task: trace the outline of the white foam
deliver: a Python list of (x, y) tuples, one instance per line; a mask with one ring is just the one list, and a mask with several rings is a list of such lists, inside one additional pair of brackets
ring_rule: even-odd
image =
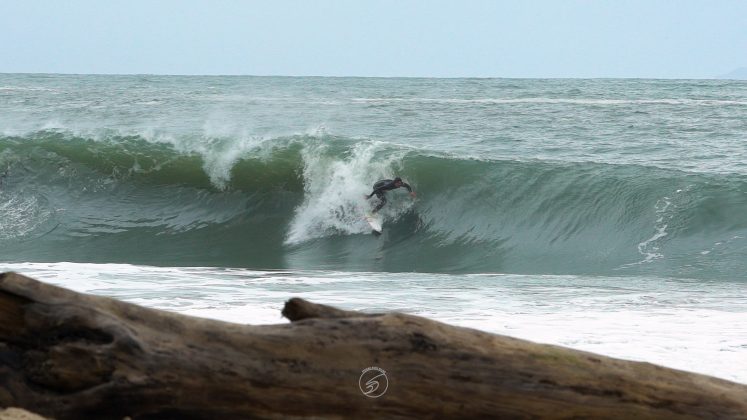
[[(362, 196), (371, 193), (373, 183), (381, 179), (394, 177), (395, 164), (401, 161), (404, 152), (390, 153), (382, 157), (375, 153), (382, 151), (385, 144), (377, 141), (357, 144), (347, 158), (335, 156), (328, 153), (326, 144), (310, 145), (305, 147), (302, 155), (304, 160), (304, 201), (296, 210), (285, 243), (295, 244), (322, 237), (338, 234), (370, 233), (370, 228), (363, 219), (365, 212), (373, 204)], [(409, 203), (397, 202), (390, 202), (382, 211), (383, 218), (389, 221), (394, 220), (404, 211)]]
[(656, 244), (658, 240), (668, 235), (667, 229), (668, 225), (665, 221), (666, 218), (671, 218), (671, 215), (667, 215), (666, 212), (672, 204), (668, 197), (664, 197), (663, 199), (657, 201), (655, 205), (656, 212), (658, 216), (655, 225), (655, 232), (653, 236), (638, 244), (638, 251), (645, 257), (642, 263), (646, 263), (663, 257), (663, 254), (659, 253), (661, 247)]
[(11, 239), (20, 238), (33, 232), (40, 226), (49, 220), (52, 215), (51, 211), (36, 195), (11, 192), (0, 190), (0, 239)]
[(693, 186), (688, 186), (684, 189), (677, 189), (672, 197), (666, 196), (660, 199), (655, 203), (654, 208), (656, 216), (656, 220), (654, 224), (654, 232), (652, 236), (636, 245), (638, 252), (644, 257), (643, 260), (621, 266), (620, 268), (649, 263), (655, 260), (665, 257), (661, 250), (660, 240), (669, 235), (667, 229), (675, 216), (679, 205), (676, 203), (686, 198), (686, 193)]
[(385, 103), (426, 103), (449, 104), (563, 104), (604, 106), (609, 105), (691, 105), (700, 106), (747, 105), (747, 101), (698, 99), (608, 99), (586, 98), (555, 98), (539, 97), (515, 98), (414, 98), (382, 97), (384, 98), (352, 98), (352, 102)]
[(0, 86), (0, 92), (32, 92), (36, 91), (41, 92), (57, 93), (61, 93), (62, 91), (55, 89), (41, 87), (31, 86)]

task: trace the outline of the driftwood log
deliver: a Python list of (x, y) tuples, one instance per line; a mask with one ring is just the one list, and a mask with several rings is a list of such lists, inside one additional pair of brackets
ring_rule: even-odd
[[(293, 322), (279, 325), (249, 326), (191, 317), (145, 308), (108, 298), (80, 294), (9, 272), (0, 276), (0, 407), (18, 406), (56, 419), (119, 418), (316, 418), (747, 418), (747, 386), (701, 375), (495, 335), (398, 313), (365, 314), (318, 305), (299, 299), (289, 299), (282, 313)], [(362, 371), (369, 367), (382, 368), (386, 374), (374, 379), (374, 370)]]
[(13, 408), (0, 409), (0, 420), (46, 420), (47, 418), (38, 415), (27, 411), (22, 409), (11, 407)]

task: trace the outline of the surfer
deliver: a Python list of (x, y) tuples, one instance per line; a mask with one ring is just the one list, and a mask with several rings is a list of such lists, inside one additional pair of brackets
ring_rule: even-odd
[(365, 196), (367, 200), (376, 195), (380, 202), (372, 211), (372, 213), (378, 212), (387, 202), (385, 192), (391, 190), (399, 188), (404, 186), (409, 192), (413, 199), (416, 195), (409, 184), (403, 182), (401, 178), (397, 177), (393, 180), (387, 179), (378, 181), (373, 186), (373, 192)]

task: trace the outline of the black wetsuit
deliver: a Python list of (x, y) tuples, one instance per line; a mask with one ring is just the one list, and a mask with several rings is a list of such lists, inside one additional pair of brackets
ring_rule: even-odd
[[(387, 191), (395, 189), (400, 188), (400, 186), (396, 186), (394, 180), (385, 179), (377, 182), (373, 185), (373, 192), (367, 196), (369, 199), (375, 194), (380, 200), (379, 204), (371, 211), (374, 213), (378, 212), (387, 202), (385, 194), (385, 191)], [(409, 184), (402, 182), (401, 186), (406, 188), (410, 192), (412, 192), (412, 189)]]

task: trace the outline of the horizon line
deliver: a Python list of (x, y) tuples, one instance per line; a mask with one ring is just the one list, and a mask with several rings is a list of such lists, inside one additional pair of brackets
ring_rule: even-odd
[(285, 78), (342, 78), (389, 79), (524, 79), (567, 80), (571, 79), (582, 80), (733, 80), (738, 81), (742, 79), (719, 76), (709, 77), (670, 77), (612, 76), (573, 77), (567, 76), (540, 77), (532, 76), (373, 76), (347, 75), (343, 76), (337, 75), (313, 75), (263, 74), (215, 73), (209, 74), (187, 73), (89, 73), (67, 72), (10, 72), (0, 71), (0, 75), (48, 75), (71, 76), (144, 76), (189, 77), (270, 77)]

